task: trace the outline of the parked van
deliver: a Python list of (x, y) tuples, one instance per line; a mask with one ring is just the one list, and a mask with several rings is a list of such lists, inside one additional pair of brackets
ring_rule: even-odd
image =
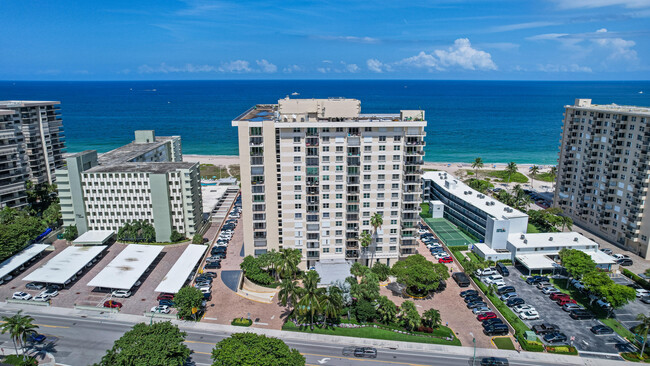
[(496, 266), (497, 271), (503, 276), (505, 277), (509, 276), (509, 271), (507, 267), (502, 263), (497, 263)]
[(457, 272), (452, 274), (452, 278), (456, 281), (459, 287), (467, 287), (470, 285), (470, 281), (467, 275), (463, 272)]

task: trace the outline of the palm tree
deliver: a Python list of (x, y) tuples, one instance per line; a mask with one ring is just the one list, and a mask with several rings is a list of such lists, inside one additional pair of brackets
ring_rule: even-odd
[(531, 175), (530, 174), (531, 180), (531, 189), (534, 190), (534, 180), (535, 176), (539, 173), (539, 167), (535, 165), (532, 165), (529, 170)]
[(506, 171), (508, 174), (508, 183), (510, 183), (511, 178), (512, 174), (518, 173), (517, 172), (517, 166), (515, 162), (511, 162), (507, 164)]
[(26, 315), (25, 316), (21, 315), (22, 311), (21, 309), (18, 313), (11, 317), (3, 316), (2, 318), (4, 322), (0, 327), (2, 330), (2, 334), (9, 332), (16, 350), (16, 354), (18, 354), (18, 345), (21, 345), (23, 356), (25, 353), (24, 345), (27, 341), (27, 338), (30, 334), (35, 333), (38, 326), (33, 324), (34, 319), (30, 316)]
[(478, 178), (478, 170), (482, 168), (483, 168), (484, 164), (482, 160), (483, 159), (479, 157), (478, 156), (472, 164), (472, 168), (475, 169), (475, 173), (477, 180)]
[(301, 260), (301, 254), (299, 250), (295, 249), (290, 249), (280, 249), (278, 257), (278, 270), (283, 277), (288, 277), (293, 279), (298, 271), (298, 266)]
[(372, 252), (372, 257), (370, 262), (370, 266), (371, 268), (374, 261), (374, 255), (376, 251), (376, 240), (378, 232), (376, 231), (382, 226), (383, 222), (383, 216), (378, 213), (374, 213), (370, 220), (371, 225), (374, 229), (373, 236), (375, 239), (373, 242), (374, 244), (371, 250)]
[(372, 238), (371, 234), (367, 231), (365, 231), (361, 233), (359, 240), (362, 247), (368, 247), (372, 242)]
[(441, 324), (441, 319), (440, 312), (437, 310), (432, 308), (424, 312), (422, 318), (425, 322), (427, 324), (432, 327), (436, 327)]
[(641, 322), (641, 324), (637, 326), (638, 331), (644, 334), (643, 343), (639, 355), (639, 356), (643, 361), (644, 350), (647, 340), (648, 331), (650, 330), (650, 316), (646, 316), (646, 315), (642, 313), (637, 315), (636, 319)]
[(278, 294), (281, 303), (284, 307), (288, 303), (295, 307), (301, 289), (298, 285), (298, 282), (289, 278), (284, 278), (280, 283), (280, 290)]
[(309, 318), (310, 322), (310, 329), (314, 330), (314, 317), (318, 315), (322, 309), (321, 304), (321, 299), (325, 289), (323, 288), (318, 288), (318, 282), (320, 281), (320, 277), (316, 271), (308, 271), (303, 282), (303, 287), (297, 309), (300, 315), (305, 318)]
[(565, 227), (570, 231), (572, 229), (573, 221), (570, 217), (566, 216), (560, 216), (560, 222), (562, 226), (562, 231), (564, 231)]
[(551, 167), (551, 168), (549, 173), (552, 179), (552, 184), (555, 185), (555, 183), (557, 175), (557, 167), (555, 166)]
[(338, 319), (340, 315), (343, 305), (342, 291), (339, 287), (335, 286), (330, 286), (328, 289), (328, 293), (323, 295), (321, 299), (321, 308), (324, 315), (326, 319)]

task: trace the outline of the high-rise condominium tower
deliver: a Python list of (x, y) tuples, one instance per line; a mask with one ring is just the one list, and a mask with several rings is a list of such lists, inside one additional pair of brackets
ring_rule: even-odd
[(650, 108), (618, 105), (593, 105), (590, 99), (576, 99), (575, 105), (565, 107), (563, 132), (558, 164), (558, 173), (554, 199), (554, 205), (560, 208), (579, 225), (646, 258), (649, 254), (648, 238), (650, 237), (650, 215), (645, 214), (648, 196), (650, 126)]
[[(401, 257), (414, 253), (417, 245), (415, 236), (422, 190), (421, 183), (425, 129), (424, 110), (406, 110), (392, 114), (375, 113), (361, 114), (360, 100), (339, 98), (321, 99), (291, 99), (287, 97), (276, 104), (256, 105), (235, 119), (232, 124), (238, 128), (241, 174), (245, 254), (256, 255), (282, 248), (295, 248), (301, 250), (305, 268), (325, 259), (359, 261), (364, 264), (380, 262), (392, 265)], [(365, 248), (360, 245), (360, 235), (365, 231), (372, 235), (372, 243)], [(381, 215), (383, 223), (380, 227), (373, 227), (371, 218), (376, 214)]]
[(19, 207), (27, 204), (27, 199), (25, 185), (26, 181), (30, 181), (34, 184), (51, 183), (55, 181), (54, 171), (64, 165), (63, 155), (65, 152), (63, 128), (59, 110), (59, 102), (47, 101), (0, 101), (0, 207), (8, 206)]

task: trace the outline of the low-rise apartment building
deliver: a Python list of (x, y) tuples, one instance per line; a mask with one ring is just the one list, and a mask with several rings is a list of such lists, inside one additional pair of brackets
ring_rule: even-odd
[(199, 163), (182, 162), (181, 144), (179, 136), (165, 137), (155, 136), (154, 131), (135, 131), (135, 140), (131, 143), (101, 155), (93, 150), (77, 153), (66, 158), (67, 167), (56, 171), (62, 215), (65, 226), (76, 225), (80, 234), (90, 230), (112, 230), (116, 232), (126, 223), (137, 221), (149, 222), (155, 227), (157, 242), (169, 242), (171, 234), (174, 230), (190, 238), (203, 227)]
[(558, 172), (553, 205), (560, 208), (581, 227), (637, 254), (644, 258), (650, 258), (650, 249), (648, 242), (650, 235), (650, 215), (644, 215), (648, 202), (648, 177), (650, 176), (648, 154), (650, 143), (650, 108), (618, 105), (614, 104), (604, 105), (591, 104), (591, 99), (576, 99), (575, 104), (565, 106), (563, 130), (558, 162)]
[(60, 102), (48, 101), (0, 101), (0, 207), (20, 207), (27, 204), (27, 199), (25, 183), (30, 180), (33, 184), (54, 183), (55, 179), (55, 170), (63, 166), (65, 149), (63, 130), (59, 107)]
[[(282, 248), (297, 248), (303, 252), (303, 267), (311, 267), (320, 260), (349, 260), (368, 264), (379, 262), (392, 265), (401, 257), (416, 253), (416, 229), (419, 218), (425, 125), (424, 110), (403, 110), (398, 113), (361, 113), (360, 100), (339, 98), (321, 99), (291, 99), (287, 97), (276, 104), (262, 104), (252, 107), (232, 122), (238, 128), (241, 174), (245, 254), (256, 255)], [(366, 248), (360, 245), (360, 234), (365, 231), (373, 234), (373, 244)], [(382, 216), (383, 224), (375, 230), (370, 220), (375, 213)]]

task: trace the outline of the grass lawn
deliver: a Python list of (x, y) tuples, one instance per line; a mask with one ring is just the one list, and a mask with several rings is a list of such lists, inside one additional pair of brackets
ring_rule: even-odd
[(550, 172), (543, 172), (545, 173), (541, 173), (534, 175), (534, 179), (538, 181), (551, 182), (555, 181), (554, 180)]
[(420, 216), (423, 218), (431, 218), (431, 214), (429, 212), (430, 207), (428, 203), (421, 203), (420, 205), (421, 209)]
[(234, 165), (230, 165), (229, 168), (231, 176), (235, 177), (238, 181), (241, 181), (240, 166), (237, 164), (232, 164)]
[(516, 350), (515, 349), (514, 345), (510, 337), (496, 337), (492, 339), (494, 343), (498, 349), (512, 350)]
[[(488, 170), (487, 175), (498, 179), (503, 182), (508, 182), (508, 172), (504, 170), (500, 170), (502, 171), (489, 171)], [(527, 177), (521, 173), (519, 172), (515, 172), (517, 173), (512, 174), (510, 178), (510, 182), (521, 183), (526, 183), (529, 181)]]
[(602, 318), (604, 319), (599, 319), (602, 323), (611, 328), (617, 333), (623, 337), (625, 338), (634, 339), (634, 334), (624, 326), (617, 320), (612, 318)]
[(217, 179), (226, 177), (230, 177), (225, 166), (216, 166), (212, 164), (200, 164), (200, 174), (202, 179), (213, 179), (214, 176)]
[(534, 225), (530, 223), (528, 223), (527, 229), (527, 233), (541, 233), (541, 231)]
[[(400, 341), (422, 343), (450, 345), (460, 346), (461, 342), (456, 337), (451, 341), (435, 338), (396, 333), (388, 330), (374, 328), (370, 327), (356, 328), (331, 328), (327, 329), (319, 327), (315, 327), (313, 333), (320, 334), (354, 337), (359, 338), (381, 339), (386, 340)], [(283, 326), (281, 330), (311, 333), (313, 332), (308, 327), (302, 329), (298, 327), (292, 322), (288, 321)], [(443, 326), (439, 326), (438, 331), (444, 334), (454, 334), (449, 328)]]

